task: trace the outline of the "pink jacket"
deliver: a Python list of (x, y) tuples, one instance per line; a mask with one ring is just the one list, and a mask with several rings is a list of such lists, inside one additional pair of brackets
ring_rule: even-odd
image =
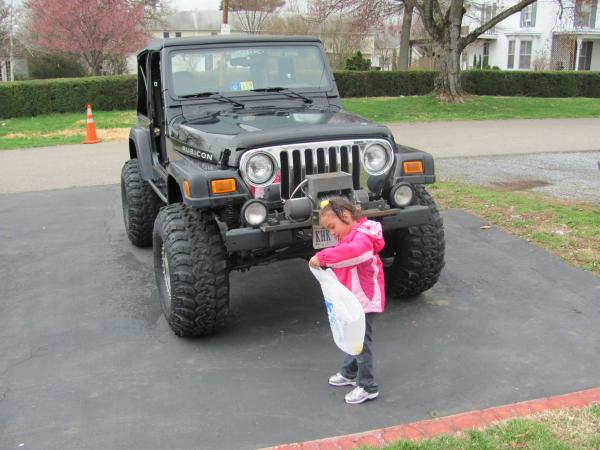
[(380, 223), (361, 218), (346, 237), (339, 241), (337, 246), (319, 251), (316, 255), (322, 266), (331, 267), (341, 283), (353, 292), (360, 302), (365, 312), (383, 312), (385, 303), (385, 294), (384, 273), (382, 263), (377, 253), (383, 249), (385, 244)]

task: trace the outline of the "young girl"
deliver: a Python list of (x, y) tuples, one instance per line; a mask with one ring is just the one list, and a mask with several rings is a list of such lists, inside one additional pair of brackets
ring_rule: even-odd
[(377, 385), (373, 376), (372, 335), (374, 314), (383, 312), (385, 300), (384, 274), (382, 264), (378, 254), (385, 245), (380, 223), (362, 218), (359, 211), (346, 199), (340, 197), (326, 200), (321, 203), (320, 218), (320, 226), (325, 228), (339, 240), (337, 246), (321, 250), (308, 261), (312, 268), (331, 267), (341, 283), (351, 290), (360, 302), (365, 312), (366, 330), (362, 353), (355, 356), (347, 355), (340, 371), (329, 378), (329, 384), (335, 386), (357, 386), (345, 396), (346, 403), (356, 404), (375, 399), (379, 394)]

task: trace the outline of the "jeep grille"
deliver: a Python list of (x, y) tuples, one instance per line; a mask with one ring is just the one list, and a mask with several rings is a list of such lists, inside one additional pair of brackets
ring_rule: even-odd
[(370, 140), (333, 141), (308, 143), (260, 148), (248, 151), (242, 159), (241, 163), (243, 167), (244, 160), (256, 152), (267, 152), (273, 156), (279, 165), (281, 180), (281, 199), (288, 199), (298, 185), (305, 179), (306, 175), (342, 171), (352, 175), (354, 189), (360, 189), (360, 181), (361, 165), (360, 161), (361, 151), (368, 144), (374, 142), (383, 143), (386, 147), (390, 147), (389, 142), (379, 139), (368, 139)]

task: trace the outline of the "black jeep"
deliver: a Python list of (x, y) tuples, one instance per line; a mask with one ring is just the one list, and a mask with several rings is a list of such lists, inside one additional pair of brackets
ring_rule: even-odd
[(121, 181), (124, 222), (129, 239), (135, 246), (153, 246), (155, 272), (165, 317), (177, 336), (195, 336), (213, 333), (225, 322), (229, 309), (229, 272), (291, 258), (309, 258), (317, 249), (336, 244), (334, 239), (317, 225), (320, 201), (334, 195), (345, 196), (362, 209), (364, 216), (382, 222), (386, 243), (382, 256), (388, 293), (396, 297), (414, 296), (434, 286), (444, 265), (444, 236), (442, 220), (435, 204), (423, 185), (435, 182), (433, 158), (429, 154), (397, 144), (389, 129), (342, 110), (338, 91), (321, 42), (315, 37), (231, 36), (167, 39), (149, 46), (138, 54), (138, 89), (137, 122), (129, 136), (130, 160), (124, 164)]

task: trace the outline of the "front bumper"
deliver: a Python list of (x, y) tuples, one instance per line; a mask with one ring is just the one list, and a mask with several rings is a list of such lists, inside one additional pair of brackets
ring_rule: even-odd
[[(229, 253), (244, 251), (277, 249), (304, 242), (312, 247), (312, 240), (307, 240), (301, 233), (305, 229), (312, 230), (313, 218), (303, 222), (291, 222), (274, 225), (264, 225), (259, 228), (241, 228), (228, 230), (225, 235), (225, 245)], [(398, 229), (427, 223), (432, 212), (428, 206), (415, 205), (400, 209), (391, 209), (383, 211), (377, 210), (367, 210), (362, 212), (365, 217), (381, 222), (384, 233)]]

